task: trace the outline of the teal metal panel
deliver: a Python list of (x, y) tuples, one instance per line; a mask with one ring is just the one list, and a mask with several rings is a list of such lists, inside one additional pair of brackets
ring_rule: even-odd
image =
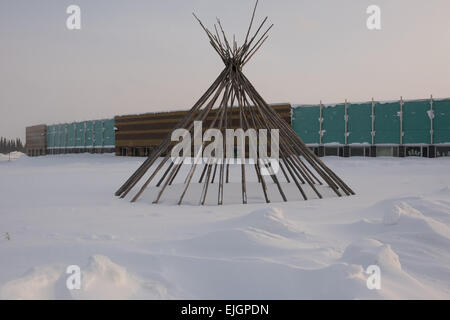
[(58, 124), (58, 129), (57, 134), (58, 138), (58, 142), (57, 146), (60, 148), (63, 148), (65, 145), (65, 139), (64, 128), (64, 124), (60, 124), (59, 126)]
[(94, 123), (94, 146), (99, 147), (101, 147), (103, 144), (103, 121), (101, 120), (95, 120)]
[(339, 104), (341, 105), (325, 106), (323, 107), (322, 112), (323, 121), (322, 126), (323, 133), (322, 142), (323, 144), (336, 143), (341, 144), (345, 144), (345, 104)]
[(53, 125), (52, 128), (53, 143), (53, 147), (57, 147), (58, 145), (58, 125)]
[(59, 141), (58, 132), (58, 125), (53, 125), (53, 130), (52, 128), (53, 134), (52, 132), (53, 140), (53, 146), (54, 148), (58, 147), (58, 139)]
[(416, 100), (414, 101), (405, 101), (403, 107), (403, 144), (429, 144), (431, 141), (431, 135), (430, 131), (431, 129), (430, 108), (430, 100)]
[(372, 103), (365, 103), (361, 104), (349, 104), (347, 112), (348, 116), (347, 132), (349, 133), (347, 142), (348, 144), (357, 143), (367, 143), (371, 144), (372, 140), (371, 132), (372, 130), (372, 122), (371, 118), (372, 108)]
[(53, 125), (52, 128), (52, 134), (53, 146), (55, 149), (58, 145), (58, 127), (57, 125)]
[(59, 124), (61, 125), (58, 125), (57, 135), (58, 137), (57, 141), (58, 141), (57, 145), (60, 149), (61, 148), (65, 147), (65, 141), (64, 128), (64, 124)]
[(63, 139), (63, 147), (66, 148), (67, 148), (68, 140), (68, 136), (67, 138), (68, 133), (68, 129), (69, 125), (68, 124), (64, 124), (62, 130), (63, 130), (62, 133), (64, 138)]
[(445, 100), (441, 100), (433, 101), (434, 125), (433, 129), (434, 133), (433, 143), (439, 144), (442, 143), (450, 143), (450, 98)]
[(320, 129), (320, 106), (299, 106), (292, 109), (292, 126), (294, 130), (300, 137), (304, 143), (309, 144), (320, 144), (320, 137), (319, 133)]
[(49, 125), (51, 126), (47, 126), (47, 148), (54, 148), (55, 144), (55, 126), (53, 125)]
[(75, 146), (78, 147), (84, 147), (85, 135), (85, 123), (83, 122), (77, 122), (76, 125), (76, 135)]
[(47, 148), (51, 148), (51, 125), (49, 125), (48, 127), (47, 125), (46, 138), (46, 144)]
[(59, 125), (54, 125), (54, 146), (55, 148), (59, 147)]
[(86, 136), (85, 143), (85, 147), (92, 147), (94, 139), (93, 136), (94, 131), (93, 130), (93, 121), (86, 121), (86, 129), (85, 138)]
[(104, 120), (103, 125), (104, 130), (103, 132), (104, 144), (102, 145), (107, 146), (114, 146), (115, 144), (115, 138), (114, 123), (115, 125), (114, 119), (107, 119), (109, 120)]
[(52, 143), (52, 147), (57, 147), (58, 136), (57, 134), (58, 130), (58, 126), (57, 125), (53, 125), (52, 128), (52, 138), (53, 142)]
[(375, 106), (375, 144), (400, 144), (400, 102), (390, 102), (388, 103), (377, 103)]
[(75, 130), (76, 128), (75, 123), (71, 123), (67, 125), (67, 147), (72, 148), (75, 146)]

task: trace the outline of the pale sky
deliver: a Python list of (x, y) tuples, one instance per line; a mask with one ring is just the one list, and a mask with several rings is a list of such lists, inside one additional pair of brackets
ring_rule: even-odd
[[(222, 63), (191, 14), (193, 10), (207, 26), (213, 26), (216, 16), (220, 18), (227, 33), (243, 41), (255, 0), (26, 0), (0, 0), (0, 136), (25, 138), (25, 126), (43, 123), (50, 124), (112, 117), (116, 115), (189, 108), (199, 98), (222, 69)], [(243, 70), (266, 101), (271, 103), (286, 102), (296, 104), (325, 102), (368, 101), (373, 97), (378, 100), (426, 98), (432, 94), (436, 97), (450, 97), (450, 0), (260, 0), (257, 16), (259, 22), (267, 15), (274, 26), (264, 46)], [(381, 6), (382, 31), (369, 31), (366, 26), (366, 8), (373, 4)], [(73, 3), (81, 7), (81, 31), (69, 31), (66, 27), (66, 8)]]

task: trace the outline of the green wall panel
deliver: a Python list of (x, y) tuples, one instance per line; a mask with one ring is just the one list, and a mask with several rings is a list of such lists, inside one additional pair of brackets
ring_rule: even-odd
[(88, 147), (92, 147), (93, 145), (93, 121), (86, 121), (86, 132), (85, 136), (86, 136), (85, 142), (85, 146)]
[(94, 146), (101, 147), (103, 144), (103, 136), (102, 129), (103, 125), (102, 124), (102, 120), (96, 120), (94, 123), (94, 137), (95, 141), (94, 142)]
[(68, 124), (64, 124), (64, 147), (67, 147), (68, 145), (68, 136), (69, 126)]
[(427, 144), (431, 142), (430, 132), (431, 128), (431, 123), (429, 115), (430, 107), (430, 100), (417, 100), (415, 101), (405, 101), (403, 107), (403, 130), (404, 134), (403, 139), (403, 144)]
[(55, 148), (58, 147), (58, 125), (53, 125), (52, 132), (53, 142), (52, 146)]
[(52, 148), (58, 147), (57, 146), (57, 132), (58, 128), (57, 125), (53, 125), (52, 128), (51, 137), (52, 137), (51, 141), (52, 139)]
[(51, 130), (52, 126), (50, 125), (51, 126), (47, 126), (46, 137), (46, 142), (47, 148), (51, 148)]
[(75, 146), (75, 123), (71, 123), (67, 125), (67, 147), (72, 148)]
[(84, 147), (85, 135), (85, 123), (83, 122), (79, 122), (77, 123), (76, 124), (76, 139), (75, 146), (78, 147)]
[(372, 130), (372, 123), (371, 119), (372, 107), (372, 103), (365, 103), (363, 104), (349, 104), (347, 112), (348, 113), (348, 117), (347, 132), (349, 133), (347, 142), (348, 144), (357, 143), (367, 143), (371, 144), (372, 140), (371, 132)]
[(114, 119), (107, 119), (109, 120), (104, 120), (103, 124), (104, 128), (104, 146), (114, 146), (115, 144), (115, 137), (114, 126), (115, 124)]
[(342, 105), (324, 106), (322, 112), (323, 121), (322, 126), (323, 132), (322, 143), (325, 144), (335, 143), (344, 144), (345, 142), (345, 104), (340, 104)]
[(60, 125), (55, 125), (54, 128), (55, 128), (54, 131), (54, 146), (55, 148), (59, 148), (59, 143), (60, 139), (59, 134), (59, 129)]
[(66, 144), (66, 133), (65, 124), (61, 124), (59, 127), (58, 135), (59, 137), (59, 147), (64, 148)]
[(58, 147), (61, 148), (65, 147), (65, 125), (63, 124), (59, 125), (58, 126)]
[(400, 144), (400, 102), (390, 102), (388, 103), (377, 103), (375, 106), (375, 144)]
[(439, 144), (440, 143), (450, 143), (450, 98), (445, 100), (441, 100), (433, 101), (434, 119), (434, 138), (433, 143)]
[(299, 106), (292, 109), (292, 126), (294, 130), (306, 144), (320, 144), (320, 137), (319, 133), (320, 129), (320, 106)]
[(68, 124), (54, 125), (47, 126), (47, 143), (49, 148), (57, 147), (60, 148), (84, 148), (110, 146), (114, 146), (115, 142), (114, 119), (109, 119), (107, 120), (98, 120), (78, 122)]
[(54, 125), (53, 128), (52, 132), (53, 140), (53, 146), (54, 148), (58, 147), (58, 125)]
[(52, 125), (47, 127), (47, 148), (54, 148), (55, 146), (55, 129), (56, 129), (54, 125)]

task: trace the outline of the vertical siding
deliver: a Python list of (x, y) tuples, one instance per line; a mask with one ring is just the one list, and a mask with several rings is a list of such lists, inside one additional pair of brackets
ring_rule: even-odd
[(434, 127), (434, 143), (438, 144), (441, 143), (450, 143), (450, 98), (445, 100), (441, 100), (433, 101)]
[(341, 105), (325, 106), (323, 108), (322, 114), (323, 118), (323, 122), (322, 126), (323, 132), (322, 142), (325, 144), (345, 144), (345, 104), (339, 104)]
[(85, 134), (85, 130), (84, 126), (85, 126), (84, 122), (78, 122), (75, 124), (76, 130), (76, 135), (75, 146), (79, 148), (82, 147), (84, 147)]
[(67, 147), (70, 148), (74, 148), (75, 146), (75, 132), (76, 126), (75, 128), (75, 123), (71, 123), (67, 125)]
[(49, 125), (46, 136), (46, 142), (47, 148), (60, 153), (65, 153), (64, 149), (71, 151), (71, 149), (90, 151), (94, 148), (100, 149), (105, 148), (114, 148), (115, 144), (114, 128), (115, 124), (114, 119), (108, 119), (106, 120), (100, 120), (76, 122), (72, 123), (55, 125)]
[(103, 125), (103, 145), (106, 146), (114, 146), (115, 144), (115, 139), (114, 122), (115, 124), (114, 119), (109, 119), (111, 120), (104, 120)]
[(431, 136), (430, 132), (431, 128), (430, 113), (431, 106), (430, 105), (430, 100), (420, 100), (418, 101), (408, 101), (404, 102), (403, 111), (403, 133), (404, 131), (403, 142), (405, 144), (429, 144), (431, 141)]
[(89, 148), (93, 147), (93, 140), (94, 142), (93, 133), (93, 121), (86, 121), (85, 124), (86, 124), (85, 133), (85, 137), (86, 137), (84, 146), (87, 148)]
[[(419, 144), (435, 144), (450, 143), (450, 99), (433, 100), (433, 113), (431, 107), (430, 98), (421, 100), (408, 100), (403, 102), (402, 126), (403, 138), (401, 142), (400, 124), (401, 116), (400, 101), (390, 102), (374, 102), (374, 145), (397, 145), (401, 143), (408, 145)], [(363, 103), (349, 103), (347, 109), (347, 144), (372, 144), (372, 101)], [(306, 144), (314, 145), (320, 143), (320, 105), (302, 105), (292, 108), (292, 127)], [(322, 115), (323, 119), (322, 126), (323, 133), (322, 144), (345, 144), (345, 104), (323, 106)], [(433, 142), (431, 138), (431, 124), (433, 120)]]
[(371, 131), (372, 122), (371, 119), (371, 113), (372, 103), (363, 103), (361, 104), (348, 104), (348, 125), (347, 129), (348, 133), (348, 144), (352, 144), (356, 143), (361, 144), (371, 144), (371, 138), (372, 140)]
[(64, 148), (65, 146), (65, 128), (64, 124), (60, 124), (62, 125), (58, 125), (58, 129), (57, 133), (58, 139), (58, 147), (60, 148)]
[(103, 121), (101, 120), (96, 120), (94, 123), (94, 146), (97, 147), (101, 147), (103, 144)]
[(390, 102), (388, 103), (377, 103), (375, 106), (375, 144), (400, 144), (400, 102)]
[(294, 130), (302, 139), (304, 143), (309, 144), (320, 144), (320, 107), (318, 106), (300, 106), (292, 109), (292, 126)]
[(52, 149), (55, 147), (55, 132), (56, 126), (54, 125), (50, 125), (52, 126), (48, 126), (47, 133), (47, 148)]

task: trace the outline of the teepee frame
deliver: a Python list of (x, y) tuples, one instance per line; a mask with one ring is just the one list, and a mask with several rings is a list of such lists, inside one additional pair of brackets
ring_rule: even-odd
[[(215, 115), (209, 127), (219, 129), (225, 137), (225, 129), (232, 129), (232, 119), (233, 109), (239, 113), (239, 127), (245, 131), (251, 128), (256, 129), (279, 130), (279, 163), (282, 175), (288, 183), (294, 182), (304, 200), (308, 198), (302, 186), (309, 185), (319, 199), (323, 197), (316, 186), (326, 184), (339, 196), (355, 194), (352, 190), (307, 147), (295, 132), (265, 101), (243, 73), (242, 69), (261, 47), (267, 39), (273, 24), (261, 31), (266, 24), (268, 16), (262, 21), (254, 34), (250, 36), (258, 3), (257, 0), (243, 45), (239, 47), (235, 39), (230, 43), (218, 18), (214, 28), (214, 33), (207, 29), (198, 17), (193, 14), (205, 32), (212, 46), (226, 66), (214, 82), (173, 130), (183, 128), (190, 132), (194, 130), (194, 121), (205, 121), (208, 116)], [(131, 201), (135, 202), (160, 172), (163, 173), (155, 186), (160, 189), (153, 203), (158, 203), (167, 187), (171, 185), (180, 171), (184, 158), (171, 161), (171, 150), (173, 145), (170, 133), (144, 162), (114, 194), (124, 199), (155, 163), (158, 158), (163, 157)], [(224, 154), (221, 162), (211, 158), (204, 164), (198, 183), (204, 183), (199, 204), (205, 204), (209, 185), (216, 180), (218, 184), (217, 204), (223, 204), (224, 194), (224, 183), (229, 183), (229, 161)], [(270, 179), (276, 186), (283, 200), (287, 199), (277, 174), (270, 167), (268, 159), (260, 158), (258, 153), (258, 160), (253, 165), (266, 202), (270, 203), (266, 179)], [(177, 203), (181, 204), (186, 193), (193, 180), (195, 171), (200, 164), (194, 160), (184, 182), (184, 187)], [(246, 176), (246, 166), (241, 162), (242, 203), (247, 203)], [(271, 173), (269, 176), (261, 174), (261, 164)], [(200, 153), (205, 148), (204, 141)]]

